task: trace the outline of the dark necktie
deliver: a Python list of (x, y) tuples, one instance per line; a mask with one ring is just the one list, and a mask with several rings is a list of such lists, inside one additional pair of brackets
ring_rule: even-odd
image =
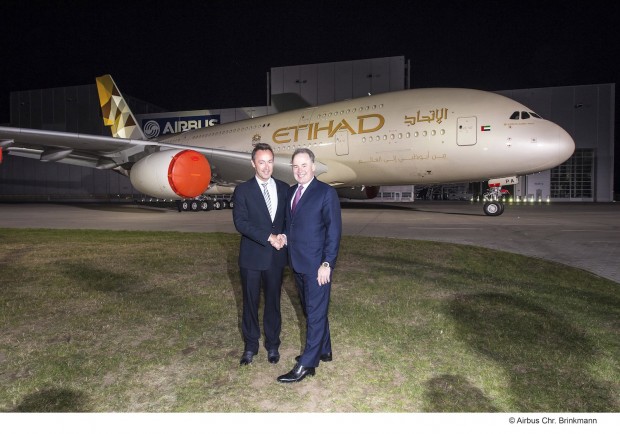
[(303, 188), (305, 188), (301, 185), (299, 185), (294, 198), (291, 209), (291, 213), (294, 213), (298, 202), (299, 202)]

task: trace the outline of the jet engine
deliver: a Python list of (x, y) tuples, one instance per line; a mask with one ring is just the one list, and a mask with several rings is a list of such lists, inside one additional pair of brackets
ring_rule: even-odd
[(153, 153), (143, 158), (134, 164), (130, 172), (130, 179), (133, 186), (141, 192), (160, 199), (174, 199), (191, 198), (201, 195), (208, 187), (211, 180), (211, 170), (209, 162), (205, 156), (193, 150), (169, 150)]
[(346, 187), (337, 189), (338, 196), (342, 198), (362, 200), (371, 199), (375, 198), (378, 194), (380, 187), (374, 186), (363, 186), (361, 187)]

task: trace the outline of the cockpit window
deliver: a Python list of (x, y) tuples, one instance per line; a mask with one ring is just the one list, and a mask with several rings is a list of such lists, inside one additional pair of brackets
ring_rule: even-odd
[(520, 111), (514, 111), (510, 117), (511, 120), (528, 119), (531, 117), (537, 118), (539, 119), (543, 119), (541, 116), (533, 112), (527, 112), (523, 111), (519, 112)]

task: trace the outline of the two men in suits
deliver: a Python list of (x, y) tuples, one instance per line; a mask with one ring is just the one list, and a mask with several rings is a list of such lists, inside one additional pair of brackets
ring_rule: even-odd
[(285, 383), (302, 381), (306, 376), (315, 374), (315, 368), (319, 365), (319, 361), (327, 362), (332, 360), (332, 352), (328, 316), (332, 274), (338, 254), (342, 228), (340, 203), (335, 189), (315, 178), (314, 154), (310, 149), (299, 148), (293, 153), (292, 160), (293, 174), (298, 184), (289, 188), (286, 200), (286, 227), (282, 238), (287, 244), (289, 256), (289, 264), (292, 269), (306, 320), (306, 341), (304, 351), (297, 359), (297, 363), (291, 371), (277, 378), (278, 382)]
[(265, 336), (264, 345), (268, 354), (268, 361), (273, 364), (278, 363), (280, 356), (279, 352), (281, 324), (280, 301), (283, 271), (287, 263), (287, 252), (277, 237), (284, 229), (288, 184), (273, 178), (274, 156), (272, 148), (268, 144), (258, 143), (252, 153), (252, 165), (255, 170), (255, 177), (237, 186), (234, 193), (233, 221), (237, 230), (241, 235), (239, 263), (243, 294), (242, 330), (245, 345), (240, 365), (249, 365), (259, 350), (259, 339), (261, 335), (258, 316), (261, 285), (264, 292), (263, 328)]

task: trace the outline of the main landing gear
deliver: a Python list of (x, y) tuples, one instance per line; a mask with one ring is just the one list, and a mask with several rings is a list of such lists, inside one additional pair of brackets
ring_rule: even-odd
[(232, 200), (225, 198), (196, 198), (198, 199), (180, 200), (176, 201), (178, 212), (189, 211), (203, 211), (218, 210), (230, 208), (233, 208), (234, 204), (233, 204)]

